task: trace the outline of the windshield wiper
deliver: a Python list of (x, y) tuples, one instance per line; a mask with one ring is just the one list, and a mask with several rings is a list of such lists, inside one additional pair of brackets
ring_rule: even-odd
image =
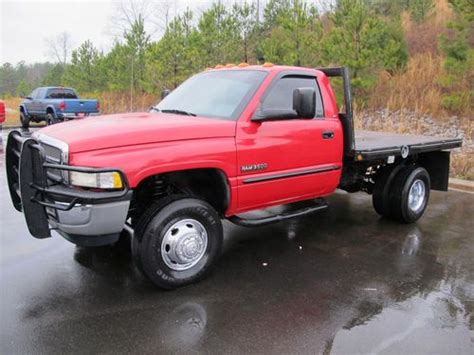
[(171, 113), (183, 115), (192, 116), (196, 116), (196, 114), (182, 110), (176, 109), (162, 109), (161, 112), (166, 113)]
[(156, 106), (152, 106), (151, 108), (150, 106), (150, 112), (160, 112), (160, 111)]

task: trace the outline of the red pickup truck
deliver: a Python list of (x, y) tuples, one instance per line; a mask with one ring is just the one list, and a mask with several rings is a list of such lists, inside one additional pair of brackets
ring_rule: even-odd
[[(220, 254), (223, 238), (222, 218), (243, 226), (258, 226), (320, 211), (328, 207), (324, 199), (338, 188), (349, 192), (364, 191), (372, 195), (374, 208), (380, 215), (410, 224), (422, 216), (428, 202), (430, 189), (447, 191), (450, 155), (448, 149), (461, 147), (461, 140), (359, 131), (354, 131), (349, 73), (346, 68), (314, 69), (267, 64), (260, 66), (241, 65), (207, 70), (188, 79), (148, 112), (109, 115), (47, 127), (36, 132), (12, 131), (9, 136), (6, 151), (6, 166), (11, 198), (16, 209), (24, 213), (30, 233), (37, 238), (50, 238), (52, 229), (76, 245), (93, 246), (116, 243), (123, 232), (131, 235), (133, 257), (139, 269), (159, 287), (174, 288), (196, 281), (206, 276)], [(291, 203), (308, 199), (303, 208), (260, 218), (245, 217), (244, 212)], [(342, 77), (345, 112), (340, 114), (330, 82), (330, 77)]]

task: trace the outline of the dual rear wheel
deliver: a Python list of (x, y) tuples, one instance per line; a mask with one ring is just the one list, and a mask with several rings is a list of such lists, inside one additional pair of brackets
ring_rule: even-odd
[(424, 168), (414, 165), (408, 166), (398, 166), (394, 168), (387, 168), (380, 172), (376, 179), (373, 195), (373, 205), (377, 213), (385, 217), (407, 223), (412, 223), (418, 220), (423, 214), (426, 208), (429, 199), (430, 189), (430, 178), (428, 172)]

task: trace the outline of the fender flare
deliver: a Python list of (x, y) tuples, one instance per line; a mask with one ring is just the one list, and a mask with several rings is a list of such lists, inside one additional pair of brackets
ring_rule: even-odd
[(46, 115), (48, 110), (51, 109), (53, 112), (54, 117), (57, 118), (57, 116), (56, 109), (54, 105), (48, 105), (46, 108), (45, 113), (44, 113), (46, 117)]
[(20, 113), (23, 108), (24, 113), (28, 116), (29, 116), (29, 113), (25, 105), (24, 104), (20, 104), (19, 109), (20, 107)]

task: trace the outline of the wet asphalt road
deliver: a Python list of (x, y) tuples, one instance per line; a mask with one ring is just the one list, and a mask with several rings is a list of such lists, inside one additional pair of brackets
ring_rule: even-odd
[(4, 171), (4, 151), (0, 156), (0, 300), (1, 314), (0, 354), (43, 353), (153, 353), (178, 352), (233, 353), (322, 353), (345, 354), (365, 353), (474, 354), (474, 194), (433, 192), (425, 216), (415, 225), (400, 225), (379, 218), (372, 209), (370, 195), (337, 193), (329, 199), (330, 209), (318, 215), (266, 227), (246, 229), (226, 223), (225, 251), (212, 275), (198, 284), (174, 291), (157, 290), (136, 270), (128, 254), (119, 248), (105, 247), (91, 250), (78, 248), (58, 236), (45, 240), (38, 240), (29, 236), (22, 214), (16, 212), (10, 204)]

